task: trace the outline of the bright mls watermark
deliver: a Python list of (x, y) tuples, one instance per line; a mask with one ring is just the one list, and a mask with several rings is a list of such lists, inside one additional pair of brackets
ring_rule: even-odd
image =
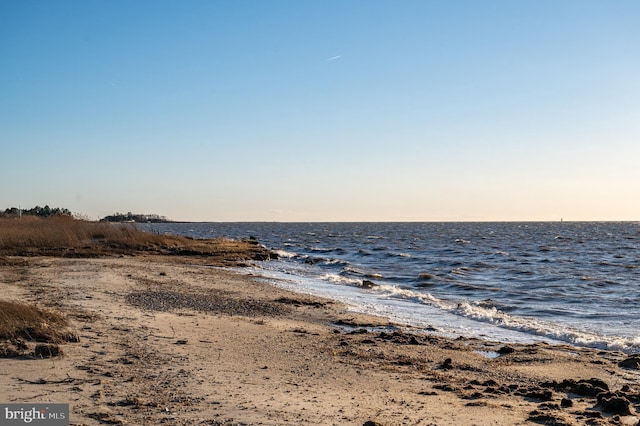
[(69, 426), (69, 404), (0, 404), (0, 426), (11, 425), (18, 425), (31, 424), (41, 426)]

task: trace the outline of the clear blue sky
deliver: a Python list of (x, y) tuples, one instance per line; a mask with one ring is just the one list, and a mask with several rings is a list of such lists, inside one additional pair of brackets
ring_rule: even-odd
[(240, 1), (54, 1), (0, 0), (0, 208), (42, 205), (61, 207), (96, 218), (116, 212), (157, 213), (178, 220), (218, 221), (537, 220), (640, 220), (640, 1), (541, 0), (519, 1), (349, 1)]

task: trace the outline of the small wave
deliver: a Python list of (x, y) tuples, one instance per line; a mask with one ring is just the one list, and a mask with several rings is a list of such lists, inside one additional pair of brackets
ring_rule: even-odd
[(531, 276), (535, 275), (535, 272), (531, 270), (512, 269), (508, 271), (508, 272), (517, 276)]
[(496, 309), (503, 312), (507, 312), (511, 311), (515, 309), (515, 307), (509, 306), (498, 302), (492, 299), (484, 299), (486, 300), (477, 301), (473, 302), (474, 305), (482, 308), (489, 309)]
[(333, 252), (340, 253), (344, 253), (344, 251), (342, 248), (336, 247), (324, 248), (326, 247), (311, 247), (311, 251), (313, 252), (320, 253), (329, 253)]
[(341, 273), (342, 274), (352, 274), (364, 276), (365, 274), (365, 272), (359, 269), (354, 266), (350, 265), (349, 265), (345, 267)]
[(438, 298), (427, 292), (418, 292), (408, 288), (404, 288), (393, 285), (382, 284), (372, 288), (372, 290), (388, 297), (398, 298), (415, 302), (436, 306), (442, 308), (446, 306), (446, 302)]
[(497, 269), (496, 265), (481, 261), (476, 261), (471, 265), (473, 269), (477, 271), (492, 270)]
[(399, 258), (397, 257), (404, 258), (412, 258), (412, 255), (407, 253), (401, 252), (388, 252), (384, 254), (386, 255), (385, 256), (389, 258)]
[(430, 273), (426, 273), (426, 272), (424, 273), (420, 273), (418, 276), (418, 280), (421, 281), (428, 281), (432, 280), (436, 278), (436, 276)]
[(530, 318), (515, 317), (504, 312), (493, 306), (483, 306), (473, 303), (461, 302), (451, 312), (474, 320), (492, 324), (499, 327), (511, 330), (544, 337), (559, 341), (566, 342), (578, 346), (592, 347), (602, 349), (619, 350), (627, 352), (640, 350), (640, 338), (607, 337), (586, 331), (582, 331), (569, 327)]
[(349, 262), (345, 260), (332, 258), (333, 259), (329, 259), (324, 262), (325, 265), (348, 265), (349, 263)]
[(433, 287), (444, 282), (454, 281), (450, 280), (445, 277), (441, 277), (431, 273), (425, 272), (419, 274), (416, 280), (413, 281), (413, 285), (418, 288), (424, 288)]
[(298, 254), (291, 252), (286, 251), (284, 250), (279, 249), (273, 251), (281, 258), (293, 258), (298, 257)]
[(381, 274), (377, 273), (366, 273), (364, 276), (367, 278), (379, 279), (383, 279), (385, 277)]
[(320, 278), (333, 283), (342, 285), (361, 286), (363, 280), (343, 276), (338, 274), (326, 274)]
[(453, 281), (452, 284), (454, 288), (464, 291), (468, 292), (469, 291), (484, 291), (489, 290), (489, 289), (482, 286), (474, 285), (470, 283), (467, 282)]

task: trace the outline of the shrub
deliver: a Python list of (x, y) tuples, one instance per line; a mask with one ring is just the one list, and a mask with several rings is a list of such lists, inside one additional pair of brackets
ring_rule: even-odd
[(36, 306), (13, 301), (0, 301), (0, 339), (5, 340), (11, 340), (22, 339), (30, 341), (53, 343), (59, 343), (65, 341), (73, 340), (72, 335), (68, 329), (69, 324), (67, 319), (63, 314), (56, 312), (42, 309)]

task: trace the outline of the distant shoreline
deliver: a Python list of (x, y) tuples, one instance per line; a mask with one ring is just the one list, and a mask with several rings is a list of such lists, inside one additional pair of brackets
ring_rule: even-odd
[[(529, 224), (546, 223), (568, 224), (591, 223), (640, 223), (640, 219), (636, 220), (558, 220), (550, 220), (510, 221), (491, 221), (487, 220), (473, 221), (444, 220), (438, 221), (348, 221), (282, 221), (260, 220), (242, 220), (238, 221), (224, 220), (199, 221), (179, 220), (168, 220), (165, 222), (155, 222), (159, 223), (241, 223), (252, 224), (250, 223), (267, 224), (271, 223), (276, 224), (326, 224), (350, 224), (354, 223), (363, 224), (422, 224), (436, 224), (441, 223), (450, 224), (454, 224), (458, 223), (463, 224)], [(140, 223), (148, 223), (146, 222), (137, 222)]]

